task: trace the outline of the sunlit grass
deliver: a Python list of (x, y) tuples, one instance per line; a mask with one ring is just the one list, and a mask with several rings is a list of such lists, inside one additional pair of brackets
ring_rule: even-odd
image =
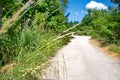
[(120, 54), (120, 46), (114, 45), (113, 45), (108, 49), (110, 50), (119, 54)]
[[(6, 54), (9, 54), (7, 55), (8, 60), (12, 60), (10, 61), (11, 63), (13, 62), (17, 64), (10, 70), (9, 71), (6, 69), (0, 72), (0, 79), (2, 80), (6, 80), (10, 79), (15, 80), (37, 80), (39, 77), (44, 64), (52, 57), (56, 54), (57, 50), (61, 48), (64, 44), (65, 45), (69, 38), (67, 37), (59, 40), (53, 41), (56, 37), (58, 35), (55, 35), (51, 32), (45, 32), (43, 33), (39, 32), (39, 29), (32, 29), (28, 28), (24, 29), (21, 33), (20, 36), (15, 39), (16, 42), (13, 41), (15, 40), (11, 40), (9, 44), (10, 46), (6, 45), (6, 48), (10, 49), (11, 46), (11, 52), (12, 51), (13, 51), (17, 52), (12, 55), (11, 56), (8, 50)], [(14, 47), (12, 49), (12, 46), (16, 46)], [(8, 58), (12, 57), (11, 58), (11, 59)]]

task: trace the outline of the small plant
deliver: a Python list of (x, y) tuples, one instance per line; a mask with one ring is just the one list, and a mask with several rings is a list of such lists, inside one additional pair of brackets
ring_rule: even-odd
[(120, 46), (114, 45), (113, 45), (108, 49), (110, 50), (119, 54), (120, 54)]

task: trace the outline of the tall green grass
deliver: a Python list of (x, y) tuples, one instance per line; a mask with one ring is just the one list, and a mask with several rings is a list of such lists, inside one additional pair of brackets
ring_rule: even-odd
[[(4, 65), (8, 63), (16, 63), (15, 67), (14, 67), (10, 70), (1, 70), (0, 75), (0, 80), (33, 80), (37, 80), (39, 78), (41, 71), (42, 68), (40, 67), (38, 69), (38, 66), (40, 66), (54, 56), (57, 50), (61, 48), (64, 44), (66, 44), (69, 39), (69, 37), (54, 41), (53, 41), (58, 35), (51, 31), (40, 32), (39, 28), (37, 28), (27, 27), (23, 29), (19, 28), (13, 29), (14, 28), (9, 29), (7, 33), (2, 35), (0, 38), (1, 40), (0, 46), (1, 56), (1, 65)], [(33, 74), (34, 70), (36, 73)]]

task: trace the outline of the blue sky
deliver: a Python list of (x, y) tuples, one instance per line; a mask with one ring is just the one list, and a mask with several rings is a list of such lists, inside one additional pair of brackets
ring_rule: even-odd
[(108, 7), (111, 6), (115, 5), (108, 0), (68, 0), (68, 5), (67, 12), (66, 13), (70, 12), (70, 14), (68, 18), (69, 21), (81, 21), (82, 19), (85, 15), (86, 13), (87, 15), (86, 6), (86, 5), (92, 1), (94, 1), (98, 3), (101, 3)]

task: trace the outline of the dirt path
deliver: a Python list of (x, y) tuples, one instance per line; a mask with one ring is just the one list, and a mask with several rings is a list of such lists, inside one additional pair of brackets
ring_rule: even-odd
[(71, 40), (71, 42), (60, 50), (56, 56), (57, 57), (53, 58), (51, 65), (42, 73), (41, 80), (43, 79), (44, 80), (120, 80), (120, 63), (115, 59), (110, 58), (107, 56), (95, 46), (91, 44), (89, 40), (91, 38), (87, 36), (75, 36), (75, 38)]

